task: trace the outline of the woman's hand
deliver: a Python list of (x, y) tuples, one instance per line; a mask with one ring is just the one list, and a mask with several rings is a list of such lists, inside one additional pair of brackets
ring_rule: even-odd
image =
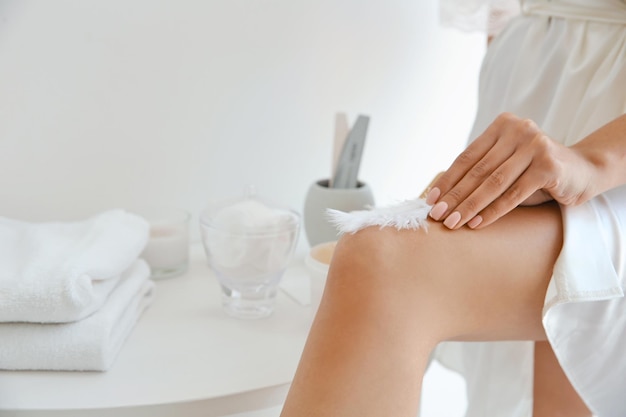
[(427, 197), (427, 204), (435, 204), (429, 215), (435, 220), (442, 220), (445, 226), (451, 229), (457, 229), (466, 224), (471, 228), (479, 228), (489, 225), (519, 205), (534, 205), (553, 200), (565, 205), (582, 203), (595, 195), (591, 184), (597, 167), (575, 148), (569, 148), (551, 139), (530, 120), (521, 119), (509, 113), (503, 113), (465, 150), (459, 155), (447, 171), (436, 180)]

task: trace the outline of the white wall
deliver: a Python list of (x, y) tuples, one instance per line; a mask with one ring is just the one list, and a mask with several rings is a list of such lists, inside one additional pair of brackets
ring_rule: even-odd
[(152, 204), (177, 205), (196, 213), (210, 200), (238, 195), (246, 184), (255, 183), (260, 193), (301, 210), (307, 186), (316, 179), (328, 176), (335, 111), (347, 111), (353, 121), (358, 112), (372, 116), (360, 177), (371, 184), (379, 204), (416, 196), (436, 172), (446, 167), (465, 142), (474, 112), (478, 66), (484, 50), (482, 37), (439, 27), (436, 0), (224, 0), (194, 1), (111, 0), (103, 1), (3, 1), (0, 5), (0, 215), (31, 220), (76, 219), (110, 207), (134, 208)]
[[(207, 201), (237, 195), (250, 182), (269, 198), (300, 209), (310, 182), (329, 175), (334, 113), (347, 110), (353, 121), (358, 112), (372, 117), (360, 178), (371, 184), (379, 204), (418, 195), (437, 171), (444, 169), (464, 144), (473, 117), (478, 66), (484, 50), (484, 38), (438, 27), (436, 0), (213, 0), (201, 1), (105, 0), (6, 1), (0, 2), (0, 215), (30, 220), (77, 219), (111, 207), (134, 208), (152, 204), (177, 205), (196, 214)], [(424, 399), (428, 417), (451, 411), (431, 393)], [(451, 378), (446, 383), (460, 398), (462, 386)]]

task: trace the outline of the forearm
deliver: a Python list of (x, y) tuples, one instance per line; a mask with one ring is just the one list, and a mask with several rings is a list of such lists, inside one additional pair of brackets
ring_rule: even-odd
[(603, 192), (621, 185), (626, 184), (626, 113), (598, 129), (570, 148), (576, 151), (592, 166), (592, 172), (594, 173), (590, 179), (588, 194), (584, 200), (591, 198)]

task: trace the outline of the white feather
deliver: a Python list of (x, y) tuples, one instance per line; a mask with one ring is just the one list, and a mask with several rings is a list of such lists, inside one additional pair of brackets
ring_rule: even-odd
[(344, 212), (333, 209), (327, 209), (327, 216), (331, 224), (335, 226), (340, 233), (354, 233), (366, 227), (372, 226), (389, 227), (394, 227), (398, 230), (406, 229), (413, 230), (420, 228), (427, 229), (427, 217), (432, 207), (426, 203), (424, 199), (414, 199), (405, 201), (388, 206), (371, 208), (367, 210), (361, 210), (349, 212)]

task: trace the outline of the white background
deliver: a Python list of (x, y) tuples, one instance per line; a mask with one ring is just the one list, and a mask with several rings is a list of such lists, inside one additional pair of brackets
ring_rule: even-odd
[(478, 67), (484, 51), (484, 37), (440, 27), (436, 0), (351, 0), (63, 1), (0, 1), (0, 215), (34, 221), (79, 219), (112, 207), (135, 209), (146, 205), (174, 205), (196, 214), (207, 202), (241, 194), (245, 185), (255, 184), (260, 194), (301, 211), (306, 191), (311, 182), (329, 175), (335, 112), (346, 111), (352, 121), (361, 113), (372, 117), (359, 178), (370, 184), (379, 204), (417, 196), (437, 172), (444, 169), (465, 144), (475, 110)]
[(352, 122), (360, 112), (372, 117), (359, 178), (371, 184), (378, 204), (416, 196), (438, 170), (444, 170), (465, 143), (475, 109), (478, 66), (484, 50), (484, 37), (440, 27), (436, 0), (338, 0), (78, 1), (4, 1), (0, 3), (0, 215), (34, 220), (75, 219), (112, 207), (133, 208), (146, 205), (177, 205), (196, 214), (208, 201), (242, 194), (245, 184), (255, 184), (261, 195), (301, 210), (308, 184), (330, 174), (334, 114), (345, 110)]

